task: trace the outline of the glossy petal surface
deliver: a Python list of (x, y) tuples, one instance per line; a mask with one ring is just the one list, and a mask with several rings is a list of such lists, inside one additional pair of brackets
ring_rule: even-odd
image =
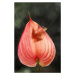
[(47, 66), (51, 63), (55, 56), (55, 48), (54, 44), (52, 40), (49, 36), (43, 29), (43, 28), (39, 26), (41, 25), (39, 25), (30, 18), (30, 21), (27, 23), (25, 28), (22, 34), (18, 47), (18, 55), (19, 59), (21, 62), (23, 64), (30, 67), (35, 67), (37, 63), (36, 61), (37, 57), (39, 60), (39, 64), (42, 66)]

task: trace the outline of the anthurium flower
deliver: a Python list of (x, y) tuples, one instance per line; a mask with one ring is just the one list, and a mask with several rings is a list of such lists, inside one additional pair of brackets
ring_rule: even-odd
[(55, 56), (55, 46), (52, 40), (49, 36), (45, 31), (45, 29), (40, 26), (40, 25), (35, 22), (30, 18), (30, 21), (27, 23), (25, 28), (22, 34), (18, 47), (18, 57), (21, 63), (27, 66), (32, 67), (34, 67), (38, 64), (36, 63), (39, 62), (39, 65), (43, 67), (44, 66), (48, 66), (53, 60)]

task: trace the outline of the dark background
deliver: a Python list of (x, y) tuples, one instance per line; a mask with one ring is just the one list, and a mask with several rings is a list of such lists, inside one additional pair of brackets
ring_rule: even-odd
[(40, 26), (44, 26), (47, 27), (47, 31), (46, 31), (52, 39), (55, 45), (56, 49), (56, 55), (53, 61), (49, 66), (45, 67), (41, 67), (43, 73), (44, 72), (49, 73), (47, 72), (56, 73), (60, 73), (61, 71), (61, 3), (56, 3), (56, 2), (54, 3), (14, 3), (14, 22), (15, 20), (14, 27), (14, 35), (15, 33), (14, 42), (14, 72), (17, 72), (15, 73), (20, 72), (38, 72), (38, 68), (37, 66), (35, 67), (28, 67), (22, 64), (21, 63), (18, 58), (17, 54), (18, 46), (19, 41), (21, 36), (26, 24), (27, 24), (29, 20), (29, 16), (28, 11), (30, 12), (30, 15), (32, 19), (33, 20), (39, 24)]

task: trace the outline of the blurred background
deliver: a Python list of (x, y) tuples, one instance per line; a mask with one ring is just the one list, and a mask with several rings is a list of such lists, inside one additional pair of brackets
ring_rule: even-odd
[(55, 45), (56, 49), (56, 55), (53, 61), (49, 66), (45, 67), (41, 67), (43, 73), (49, 73), (47, 72), (52, 73), (60, 73), (61, 71), (61, 3), (56, 2), (54, 3), (55, 2), (51, 3), (19, 3), (15, 2), (14, 5), (14, 36), (15, 34), (14, 39), (14, 72), (17, 73), (26, 73), (24, 72), (30, 73), (28, 72), (32, 73), (30, 72), (34, 73), (38, 73), (39, 72), (38, 67), (39, 66), (33, 67), (29, 67), (22, 64), (21, 63), (18, 58), (17, 53), (19, 41), (21, 37), (21, 36), (26, 24), (27, 24), (29, 20), (29, 16), (28, 11), (30, 12), (30, 15), (32, 19), (33, 20), (39, 24), (40, 26), (44, 26), (47, 27), (47, 31), (46, 31), (48, 34), (52, 39)]

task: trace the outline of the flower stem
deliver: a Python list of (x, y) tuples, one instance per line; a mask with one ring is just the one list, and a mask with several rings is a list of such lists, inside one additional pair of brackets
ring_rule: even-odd
[(41, 73), (41, 68), (38, 62), (39, 73), (40, 71)]
[(39, 72), (42, 72), (41, 69), (39, 62), (39, 58), (36, 59), (39, 70)]

